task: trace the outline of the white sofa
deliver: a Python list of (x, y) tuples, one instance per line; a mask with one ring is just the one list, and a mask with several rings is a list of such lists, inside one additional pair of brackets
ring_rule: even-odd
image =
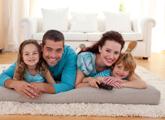
[(150, 57), (151, 51), (151, 45), (152, 29), (155, 25), (155, 21), (154, 20), (150, 18), (146, 18), (140, 21), (130, 19), (128, 15), (127, 14), (115, 13), (101, 12), (104, 14), (88, 13), (80, 13), (68, 12), (68, 9), (54, 10), (48, 10), (44, 9), (43, 11), (42, 9), (43, 17), (39, 18), (25, 18), (21, 20), (21, 35), (23, 38), (23, 40), (29, 39), (31, 38), (39, 40), (42, 40), (42, 37), (45, 31), (49, 29), (55, 29), (59, 30), (63, 33), (65, 37), (66, 43), (71, 45), (75, 48), (81, 44), (86, 44), (84, 45), (88, 46), (99, 40), (102, 34), (106, 31), (110, 30), (114, 30), (118, 31), (122, 34), (125, 41), (126, 41), (126, 46), (129, 41), (134, 40), (138, 41), (138, 44), (133, 53), (136, 56), (146, 58)]

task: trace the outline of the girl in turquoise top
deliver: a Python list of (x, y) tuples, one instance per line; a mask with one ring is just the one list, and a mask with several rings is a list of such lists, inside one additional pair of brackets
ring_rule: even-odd
[(41, 57), (41, 48), (39, 44), (38, 44), (36, 40), (26, 40), (22, 42), (19, 48), (19, 51), (16, 66), (15, 72), (13, 78), (15, 80), (24, 80), (30, 83), (33, 82), (43, 82), (47, 81), (49, 83), (54, 84), (55, 82), (49, 71), (47, 66), (44, 62)]

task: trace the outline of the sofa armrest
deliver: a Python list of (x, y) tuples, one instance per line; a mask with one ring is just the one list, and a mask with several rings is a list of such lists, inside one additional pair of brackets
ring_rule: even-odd
[(152, 29), (156, 24), (155, 20), (151, 18), (146, 18), (142, 20), (141, 23), (141, 31), (143, 38), (143, 42), (145, 42), (146, 48), (146, 52), (149, 56), (151, 53), (151, 45), (152, 33)]
[(154, 19), (150, 18), (146, 18), (142, 20), (141, 23), (141, 31), (143, 35), (143, 36), (146, 40), (147, 37), (147, 40), (149, 36), (150, 38), (152, 33), (152, 28), (155, 27), (156, 23)]
[(26, 40), (32, 38), (32, 34), (37, 32), (38, 30), (38, 23), (36, 22), (38, 22), (37, 18), (23, 18), (20, 22), (20, 29), (21, 35), (23, 38), (23, 40)]

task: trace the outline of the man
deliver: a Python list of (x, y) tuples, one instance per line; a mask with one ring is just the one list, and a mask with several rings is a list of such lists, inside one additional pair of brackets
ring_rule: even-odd
[(44, 35), (42, 41), (42, 46), (43, 58), (48, 65), (51, 72), (55, 80), (58, 81), (60, 81), (53, 85), (46, 83), (27, 83), (26, 81), (14, 80), (12, 78), (14, 74), (14, 69), (15, 71), (16, 64), (11, 65), (8, 69), (1, 74), (0, 75), (0, 85), (5, 87), (8, 88), (14, 89), (15, 91), (27, 97), (34, 98), (40, 96), (40, 93), (48, 93), (52, 94), (70, 90), (74, 88), (75, 87), (76, 71), (76, 62), (77, 60), (75, 51), (68, 46), (66, 45), (64, 45), (64, 35), (60, 32), (56, 30), (48, 30)]

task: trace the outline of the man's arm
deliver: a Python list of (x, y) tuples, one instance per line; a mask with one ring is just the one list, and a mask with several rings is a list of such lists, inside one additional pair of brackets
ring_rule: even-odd
[(62, 72), (61, 78), (61, 82), (53, 85), (56, 93), (57, 93), (70, 90), (74, 88), (75, 86), (76, 73), (77, 67), (77, 56), (75, 52), (75, 50), (74, 52), (71, 48), (70, 50), (72, 50), (68, 53), (70, 54), (67, 54), (66, 62), (64, 68)]

